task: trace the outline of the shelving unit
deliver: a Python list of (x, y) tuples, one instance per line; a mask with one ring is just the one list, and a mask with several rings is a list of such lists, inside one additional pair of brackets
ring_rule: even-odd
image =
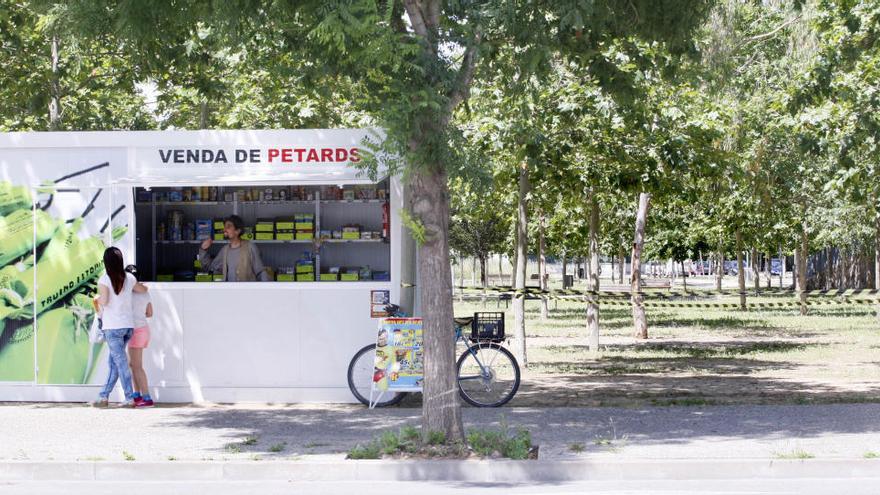
[[(382, 232), (384, 199), (322, 199), (320, 193), (322, 186), (309, 186), (313, 200), (292, 200), (238, 201), (237, 197), (232, 201), (136, 201), (135, 208), (138, 253), (150, 252), (148, 257), (138, 256), (138, 263), (150, 265), (141, 269), (143, 273), (152, 274), (152, 280), (156, 280), (158, 274), (191, 270), (202, 240), (170, 240), (157, 238), (157, 225), (173, 210), (182, 210), (185, 221), (210, 220), (225, 218), (234, 214), (242, 217), (246, 225), (253, 227), (258, 219), (291, 217), (296, 214), (307, 213), (314, 214), (314, 240), (251, 240), (259, 246), (264, 265), (277, 268), (294, 266), (306, 250), (315, 262), (316, 281), (320, 280), (321, 268), (338, 267), (342, 269), (369, 266), (371, 271), (390, 272), (390, 245), (386, 239), (359, 239), (319, 238), (322, 230), (341, 230), (344, 225), (355, 224), (362, 225), (365, 232)], [(221, 246), (229, 241), (215, 240), (212, 244)], [(154, 187), (153, 194), (169, 191)], [(219, 248), (211, 248), (211, 254), (216, 256)], [(387, 184), (379, 183), (376, 188), (387, 188)], [(222, 188), (217, 195), (225, 195)]]

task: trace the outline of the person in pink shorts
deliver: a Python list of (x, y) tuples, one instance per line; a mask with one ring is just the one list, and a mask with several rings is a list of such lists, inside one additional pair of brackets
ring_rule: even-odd
[[(132, 297), (132, 309), (134, 320), (134, 328), (132, 336), (128, 343), (128, 351), (134, 391), (134, 407), (152, 407), (154, 403), (150, 396), (147, 377), (143, 365), (143, 351), (148, 347), (150, 339), (150, 331), (147, 320), (154, 314), (149, 292), (144, 292)], [(133, 264), (125, 268), (130, 273), (136, 275), (136, 268)]]

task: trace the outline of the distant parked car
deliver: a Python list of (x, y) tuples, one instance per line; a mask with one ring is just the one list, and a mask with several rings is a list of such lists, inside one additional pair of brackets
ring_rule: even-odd
[(770, 272), (771, 276), (777, 276), (782, 274), (782, 260), (778, 258), (771, 259)]
[(738, 265), (736, 260), (729, 260), (724, 262), (724, 275), (738, 275)]

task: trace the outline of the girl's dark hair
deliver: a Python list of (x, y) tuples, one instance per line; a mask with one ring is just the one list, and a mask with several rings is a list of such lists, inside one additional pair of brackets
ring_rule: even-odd
[(132, 274), (137, 280), (137, 269), (136, 265), (132, 264), (128, 264), (130, 265), (125, 266), (125, 272)]
[(120, 294), (125, 283), (126, 275), (124, 268), (122, 251), (115, 247), (110, 247), (105, 250), (103, 257), (103, 261), (106, 272), (111, 281), (113, 288), (115, 294)]
[(242, 218), (237, 215), (231, 215), (225, 220), (233, 224), (236, 230), (243, 231), (244, 229), (244, 222)]

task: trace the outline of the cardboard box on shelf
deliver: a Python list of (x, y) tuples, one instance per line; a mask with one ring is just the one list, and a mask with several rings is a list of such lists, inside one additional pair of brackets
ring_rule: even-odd
[(301, 281), (315, 281), (315, 277), (314, 273), (307, 273), (309, 274), (301, 273), (297, 273), (296, 276), (296, 281), (300, 282)]
[(297, 231), (296, 236), (296, 240), (311, 240), (315, 237), (312, 231)]
[(338, 273), (323, 273), (321, 274), (320, 275), (320, 281), (337, 281), (339, 280), (338, 275)]
[(359, 279), (359, 274), (355, 272), (356, 273), (341, 273), (340, 276), (340, 281), (358, 281)]
[(314, 264), (310, 262), (308, 263), (302, 263), (298, 262), (295, 268), (296, 274), (303, 273), (314, 273)]
[(276, 231), (290, 231), (295, 229), (295, 220), (288, 218), (278, 218), (275, 222), (275, 227)]
[[(223, 233), (215, 233), (213, 237), (214, 240), (217, 241), (222, 241), (226, 238), (225, 237)], [(243, 240), (245, 238), (243, 234), (242, 236)]]
[(342, 239), (347, 240), (359, 240), (360, 238), (360, 232), (342, 232)]
[(274, 240), (274, 236), (275, 234), (271, 232), (262, 232), (258, 231), (255, 235), (255, 240)]
[(213, 281), (213, 277), (211, 274), (207, 273), (197, 273), (195, 276), (195, 281), (198, 282), (211, 282)]
[(293, 241), (295, 238), (295, 234), (292, 232), (278, 232), (274, 235), (276, 240), (287, 241)]
[(258, 221), (255, 227), (255, 232), (274, 232), (275, 228), (274, 226), (274, 222), (266, 222)]
[(221, 273), (215, 273), (217, 274), (213, 274), (213, 281), (216, 282), (223, 282), (224, 280), (224, 275)]
[(283, 282), (292, 282), (296, 279), (294, 274), (286, 273), (278, 273), (276, 276), (276, 281)]

